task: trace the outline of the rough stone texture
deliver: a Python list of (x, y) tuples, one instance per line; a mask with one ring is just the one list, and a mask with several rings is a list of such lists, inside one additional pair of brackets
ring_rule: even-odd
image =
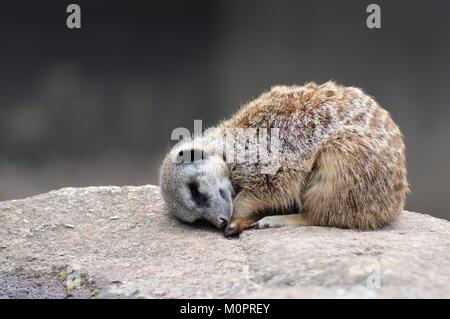
[(246, 231), (237, 239), (225, 239), (220, 231), (206, 225), (185, 225), (172, 218), (166, 211), (159, 194), (159, 188), (154, 186), (136, 187), (108, 187), (68, 188), (25, 199), (0, 203), (0, 298), (23, 297), (57, 298), (72, 297), (84, 298), (97, 297), (120, 298), (128, 297), (167, 298), (235, 297), (290, 298), (331, 298), (427, 297), (450, 298), (450, 222), (426, 215), (405, 211), (395, 223), (381, 230), (368, 232), (316, 227), (297, 227)]

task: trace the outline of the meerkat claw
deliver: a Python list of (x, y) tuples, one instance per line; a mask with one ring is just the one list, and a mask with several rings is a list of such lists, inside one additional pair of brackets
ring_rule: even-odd
[(251, 228), (256, 229), (262, 229), (274, 227), (280, 227), (274, 223), (271, 222), (269, 218), (268, 220), (266, 216), (265, 218), (263, 218), (250, 225)]
[(270, 226), (271, 225), (267, 223), (263, 223), (260, 221), (258, 221), (250, 225), (250, 228), (255, 229), (260, 229), (269, 228)]

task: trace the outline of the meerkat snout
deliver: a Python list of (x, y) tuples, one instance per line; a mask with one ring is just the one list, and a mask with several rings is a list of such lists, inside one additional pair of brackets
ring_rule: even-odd
[[(176, 146), (166, 157), (161, 167), (160, 176), (160, 183), (162, 195), (169, 210), (175, 217), (184, 222), (191, 223), (201, 219), (206, 220), (221, 229), (227, 226), (233, 211), (233, 204), (234, 190), (230, 181), (228, 167), (222, 157), (214, 154), (209, 154), (204, 151), (193, 147), (190, 143), (185, 143), (180, 146)], [(197, 155), (199, 155), (199, 159), (193, 160)], [(185, 157), (184, 160), (179, 157)]]

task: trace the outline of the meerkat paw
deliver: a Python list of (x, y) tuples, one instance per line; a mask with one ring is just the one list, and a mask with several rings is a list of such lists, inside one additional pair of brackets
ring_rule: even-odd
[(251, 227), (256, 229), (273, 228), (281, 227), (285, 226), (285, 224), (282, 219), (278, 218), (276, 218), (280, 216), (267, 216), (257, 221), (251, 225)]
[(273, 228), (288, 226), (300, 226), (309, 225), (302, 214), (292, 214), (290, 215), (279, 215), (267, 216), (257, 221), (250, 226), (256, 229)]
[(232, 237), (239, 236), (239, 235), (242, 231), (242, 230), (239, 225), (240, 224), (234, 223), (232, 222), (225, 227), (224, 232), (224, 236), (230, 238), (228, 237)]
[(233, 237), (237, 236), (244, 230), (250, 227), (250, 226), (254, 221), (254, 219), (244, 218), (240, 219), (236, 219), (230, 222), (226, 227), (224, 231), (225, 238), (226, 237)]

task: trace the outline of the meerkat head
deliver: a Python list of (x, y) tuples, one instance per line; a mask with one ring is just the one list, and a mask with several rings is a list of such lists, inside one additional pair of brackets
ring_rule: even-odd
[(197, 220), (203, 219), (208, 221), (219, 228), (223, 228), (227, 225), (232, 212), (232, 199), (234, 195), (234, 190), (230, 181), (229, 170), (222, 156), (206, 151), (191, 141), (174, 147), (165, 158), (161, 167), (160, 174), (160, 181), (161, 191), (166, 204), (171, 212), (179, 219), (184, 222), (191, 223)]

